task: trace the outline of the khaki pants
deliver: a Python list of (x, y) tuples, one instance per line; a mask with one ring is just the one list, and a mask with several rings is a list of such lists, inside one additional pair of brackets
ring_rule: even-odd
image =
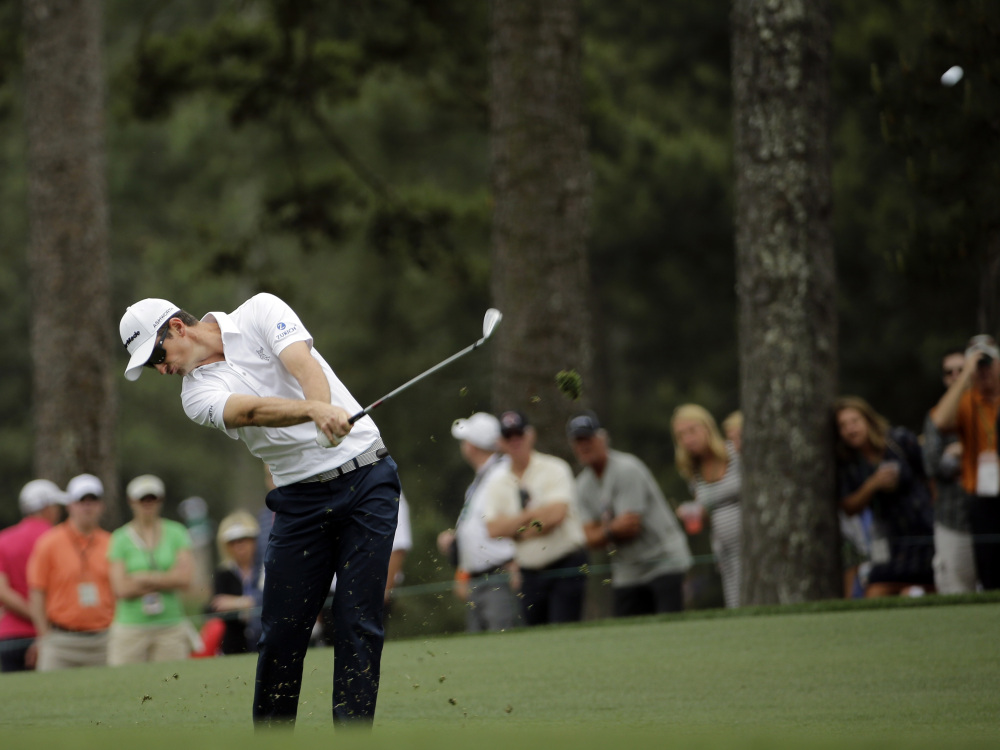
[(51, 629), (44, 637), (38, 640), (38, 659), (36, 669), (42, 672), (85, 666), (105, 666), (107, 662), (109, 636), (107, 630), (81, 633)]
[(108, 653), (108, 665), (115, 666), (134, 663), (172, 661), (188, 658), (191, 652), (191, 645), (187, 629), (183, 623), (162, 626), (154, 625), (128, 625), (116, 623), (111, 626)]

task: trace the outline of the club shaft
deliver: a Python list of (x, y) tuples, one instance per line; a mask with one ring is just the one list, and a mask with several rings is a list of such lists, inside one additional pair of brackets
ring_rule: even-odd
[(426, 377), (441, 369), (463, 356), (473, 351), (480, 346), (486, 341), (486, 337), (484, 337), (462, 350), (458, 352), (413, 378), (376, 401), (371, 404), (361, 411), (349, 418), (349, 423), (353, 424), (358, 420), (383, 403)]

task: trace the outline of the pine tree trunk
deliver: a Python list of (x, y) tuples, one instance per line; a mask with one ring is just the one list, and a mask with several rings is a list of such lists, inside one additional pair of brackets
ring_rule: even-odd
[(518, 408), (528, 413), (538, 429), (540, 449), (566, 456), (568, 451), (563, 429), (566, 419), (586, 402), (570, 400), (556, 385), (556, 375), (563, 370), (576, 370), (587, 388), (592, 366), (589, 308), (589, 276), (586, 249), (589, 226), (590, 183), (581, 106), (579, 0), (494, 0), (491, 4), (492, 41), (491, 46), (492, 94), (491, 129), (494, 206), (492, 288), (495, 304), (505, 315), (494, 346), (494, 405), (496, 409)]
[(112, 369), (114, 323), (110, 309), (110, 271), (105, 166), (101, 1), (97, 0), (24, 0), (24, 34), (25, 104), (28, 147), (28, 208), (30, 232), (29, 260), (33, 303), (32, 335), (35, 474), (63, 483), (76, 473), (89, 472), (100, 476), (106, 485), (109, 515), (114, 517), (117, 484), (114, 453), (115, 403)]
[(841, 589), (831, 410), (836, 391), (837, 347), (836, 279), (831, 224), (830, 82), (831, 26), (828, 0), (734, 0), (732, 16), (732, 63), (736, 184), (736, 236), (741, 402), (745, 417), (743, 502), (744, 536), (742, 599), (744, 604), (787, 603), (839, 596)]

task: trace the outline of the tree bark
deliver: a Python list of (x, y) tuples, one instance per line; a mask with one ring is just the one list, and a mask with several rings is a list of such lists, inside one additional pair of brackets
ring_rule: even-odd
[(829, 0), (734, 0), (731, 20), (736, 184), (736, 236), (741, 405), (745, 415), (743, 499), (744, 540), (742, 598), (744, 604), (789, 603), (838, 596), (841, 590), (831, 408), (836, 392), (837, 344), (836, 278), (831, 223), (830, 77), (831, 27)]
[(36, 475), (62, 483), (79, 472), (95, 473), (104, 481), (110, 516), (115, 516), (117, 488), (114, 446), (116, 403), (112, 371), (113, 320), (110, 311), (110, 271), (105, 164), (101, 1), (97, 0), (23, 0), (24, 56), (28, 178), (29, 256), (33, 312), (31, 330), (33, 369), (34, 458)]
[[(540, 450), (568, 456), (564, 427), (567, 418), (584, 406), (592, 369), (589, 275), (586, 248), (589, 231), (590, 181), (581, 103), (581, 43), (578, 0), (494, 0), (491, 4), (491, 131), (494, 208), (492, 248), (492, 290), (496, 306), (505, 314), (494, 347), (494, 406), (499, 410), (515, 408), (525, 411), (537, 426)], [(556, 375), (562, 370), (576, 371), (582, 379), (585, 394), (581, 401), (570, 400), (556, 385)]]

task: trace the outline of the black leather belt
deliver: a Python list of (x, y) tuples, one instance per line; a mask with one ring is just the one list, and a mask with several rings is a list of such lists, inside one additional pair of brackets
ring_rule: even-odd
[(320, 473), (300, 481), (304, 483), (330, 481), (357, 469), (374, 463), (388, 455), (388, 451), (383, 442), (380, 438), (366, 451), (335, 469)]

